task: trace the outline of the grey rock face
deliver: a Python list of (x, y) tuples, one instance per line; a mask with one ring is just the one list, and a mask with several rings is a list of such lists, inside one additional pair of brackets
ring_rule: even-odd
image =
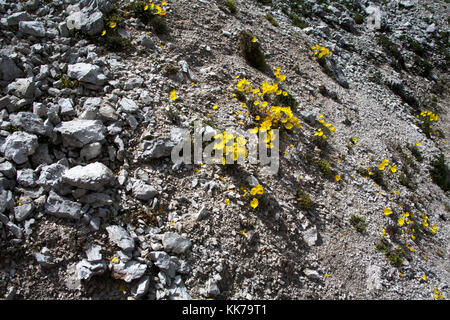
[(38, 253), (35, 253), (35, 258), (38, 264), (39, 263), (41, 266), (46, 267), (51, 267), (55, 265), (55, 262), (53, 261), (53, 257), (49, 249), (45, 247), (40, 251), (42, 252)]
[(61, 182), (61, 178), (64, 172), (68, 169), (66, 166), (57, 163), (46, 166), (44, 166), (41, 170), (41, 172), (37, 182), (38, 185), (43, 186), (46, 190), (50, 190), (51, 188), (55, 188), (55, 189), (59, 187)]
[(131, 292), (134, 298), (138, 299), (145, 295), (148, 291), (150, 284), (150, 277), (148, 276), (143, 276), (138, 282), (132, 289)]
[(106, 263), (103, 261), (96, 262), (92, 262), (92, 263), (85, 259), (83, 259), (76, 265), (77, 275), (79, 280), (84, 280), (89, 281), (93, 276), (101, 274), (106, 270)]
[(133, 100), (126, 98), (122, 98), (122, 99), (119, 104), (121, 108), (124, 112), (130, 113), (134, 113), (138, 111), (139, 109), (137, 105)]
[(61, 133), (62, 137), (64, 143), (70, 146), (77, 147), (82, 147), (87, 144), (100, 141), (106, 137), (104, 136), (105, 128), (101, 121), (95, 120), (71, 120), (73, 121), (63, 122), (56, 126), (54, 130), (57, 132)]
[(185, 253), (191, 246), (191, 242), (189, 239), (182, 237), (176, 233), (172, 232), (167, 232), (163, 235), (162, 242), (165, 250), (177, 254)]
[(142, 153), (139, 155), (143, 159), (152, 159), (165, 157), (170, 156), (173, 148), (184, 140), (185, 136), (185, 129), (181, 128), (173, 128), (169, 138), (159, 138), (149, 141), (144, 141), (141, 145), (141, 149)]
[(88, 262), (98, 262), (102, 260), (102, 256), (100, 250), (101, 252), (102, 247), (100, 245), (94, 244), (90, 244), (86, 252)]
[(314, 246), (316, 243), (318, 239), (318, 233), (316, 228), (315, 226), (308, 229), (304, 232), (303, 233), (303, 240), (310, 246)]
[(100, 155), (102, 150), (102, 146), (101, 143), (97, 142), (93, 143), (92, 143), (85, 146), (83, 148), (80, 152), (80, 156), (81, 158), (86, 160), (87, 161), (94, 159)]
[(24, 169), (17, 171), (17, 173), (16, 180), (19, 185), (26, 187), (34, 187), (36, 183), (36, 181), (34, 171), (33, 169)]
[(152, 186), (149, 185), (144, 182), (139, 180), (134, 183), (132, 189), (133, 196), (137, 199), (145, 201), (148, 201), (154, 198), (158, 193), (156, 189)]
[(29, 77), (31, 78), (24, 78), (18, 79), (15, 81), (9, 84), (7, 88), (7, 92), (16, 96), (20, 98), (32, 99), (34, 95), (35, 87), (34, 83), (33, 78)]
[(9, 81), (19, 78), (23, 76), (23, 74), (22, 70), (18, 68), (14, 61), (5, 54), (4, 55), (1, 51), (0, 54), (0, 80)]
[(23, 11), (19, 12), (13, 13), (6, 18), (6, 23), (7, 21), (8, 26), (16, 26), (22, 21), (27, 21), (31, 20), (31, 18), (29, 14), (25, 11)]
[(46, 31), (43, 23), (36, 21), (20, 21), (19, 24), (19, 31), (32, 36), (39, 37), (45, 37)]
[(46, 213), (51, 214), (57, 217), (63, 218), (67, 218), (77, 220), (79, 220), (82, 214), (81, 209), (81, 204), (69, 200), (62, 197), (57, 194), (52, 190), (50, 192), (45, 205), (45, 209)]
[(180, 266), (167, 253), (163, 251), (153, 251), (149, 253), (149, 257), (159, 269), (165, 272), (168, 276), (172, 278), (176, 276), (175, 275)]
[(5, 143), (1, 146), (0, 150), (4, 155), (6, 159), (11, 160), (18, 164), (23, 164), (28, 160), (28, 156), (32, 155), (35, 151), (38, 145), (38, 140), (37, 136), (23, 132), (18, 132), (16, 131), (7, 137)]
[(45, 129), (43, 120), (35, 114), (28, 112), (18, 112), (20, 113), (10, 115), (10, 120), (12, 125), (21, 128), (28, 133), (32, 133), (41, 135), (45, 135), (46, 131)]
[(65, 171), (62, 177), (62, 181), (74, 187), (96, 191), (102, 189), (106, 185), (110, 185), (114, 180), (113, 174), (110, 169), (101, 163), (97, 162), (84, 166), (77, 166)]
[(16, 170), (14, 166), (13, 166), (11, 162), (6, 161), (0, 164), (0, 173), (1, 173), (9, 179), (12, 179), (16, 177)]
[(113, 264), (112, 276), (116, 279), (121, 279), (126, 282), (130, 282), (137, 279), (141, 278), (145, 273), (147, 269), (147, 264), (142, 264), (136, 261), (129, 261), (125, 263), (122, 262), (117, 264)]
[(104, 26), (103, 19), (103, 14), (99, 11), (89, 12), (86, 10), (81, 11), (77, 11), (72, 13), (67, 17), (66, 22), (67, 29), (70, 31), (81, 31), (91, 36), (98, 34), (103, 30)]
[(100, 67), (91, 64), (83, 63), (78, 63), (76, 64), (68, 65), (68, 76), (77, 80), (83, 82), (89, 83), (95, 85), (102, 85), (106, 82), (106, 77), (103, 73)]
[(23, 221), (29, 217), (32, 212), (33, 212), (35, 207), (33, 203), (27, 203), (20, 206), (15, 207), (14, 209), (14, 213), (15, 219), (19, 222)]
[(133, 239), (125, 229), (119, 226), (113, 225), (115, 226), (108, 226), (106, 229), (108, 233), (109, 237), (109, 240), (114, 243), (118, 246), (123, 250), (127, 251), (128, 250), (133, 250), (135, 245)]

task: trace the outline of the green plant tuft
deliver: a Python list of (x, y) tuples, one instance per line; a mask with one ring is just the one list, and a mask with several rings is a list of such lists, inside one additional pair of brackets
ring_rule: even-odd
[(435, 183), (445, 192), (449, 191), (450, 189), (450, 172), (443, 153), (441, 153), (432, 163), (431, 175), (434, 183)]
[(248, 64), (262, 72), (264, 72), (267, 70), (267, 66), (264, 54), (262, 51), (259, 41), (254, 42), (251, 40), (255, 37), (247, 31), (242, 31), (239, 38), (240, 44), (240, 49), (242, 53)]

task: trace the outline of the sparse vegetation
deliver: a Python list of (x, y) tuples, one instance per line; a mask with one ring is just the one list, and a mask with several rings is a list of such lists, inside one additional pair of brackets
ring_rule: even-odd
[(311, 209), (312, 201), (309, 194), (309, 193), (304, 190), (300, 188), (300, 189), (297, 190), (297, 201), (300, 207), (301, 208), (305, 210)]
[(331, 176), (332, 170), (331, 171), (331, 166), (330, 162), (324, 159), (322, 159), (318, 161), (317, 164), (323, 176), (327, 178)]
[(265, 17), (274, 27), (278, 27), (279, 25), (279, 24), (272, 15), (268, 12)]
[(235, 0), (226, 0), (225, 3), (226, 7), (228, 8), (230, 12), (234, 14), (237, 13), (238, 10), (236, 5)]
[(239, 38), (240, 48), (241, 52), (248, 63), (253, 67), (257, 69), (262, 72), (264, 72), (267, 70), (267, 66), (264, 54), (262, 50), (259, 41), (252, 34), (247, 31), (242, 31)]
[(449, 179), (450, 177), (450, 173), (443, 153), (442, 153), (432, 162), (432, 166), (431, 175), (434, 183), (435, 183), (445, 192), (449, 191), (450, 189), (450, 183)]
[(356, 231), (360, 233), (364, 233), (366, 230), (366, 219), (360, 216), (359, 216), (352, 214), (349, 220), (350, 224), (354, 227)]

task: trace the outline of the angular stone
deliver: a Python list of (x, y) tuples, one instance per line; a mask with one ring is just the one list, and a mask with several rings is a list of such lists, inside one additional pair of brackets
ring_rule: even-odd
[(137, 279), (141, 278), (145, 273), (147, 269), (147, 264), (142, 264), (136, 261), (129, 261), (125, 263), (122, 262), (117, 264), (113, 264), (112, 276), (116, 279), (121, 279), (126, 282), (130, 282)]
[(149, 185), (144, 182), (140, 180), (138, 180), (133, 184), (132, 191), (133, 196), (137, 199), (145, 201), (148, 201), (154, 198), (158, 193), (158, 192), (153, 186)]
[(123, 111), (129, 113), (134, 113), (138, 111), (139, 109), (139, 108), (136, 103), (132, 100), (127, 98), (122, 98), (119, 103), (120, 106)]
[(123, 250), (127, 251), (128, 250), (133, 250), (135, 245), (133, 239), (125, 229), (119, 226), (115, 225), (111, 226), (108, 226), (106, 229), (108, 233), (109, 237), (109, 240), (114, 243), (118, 246)]
[(46, 190), (50, 190), (51, 188), (58, 189), (61, 183), (61, 178), (63, 174), (63, 173), (69, 168), (61, 164), (56, 163), (46, 166), (44, 166), (41, 170), (40, 175), (37, 181), (37, 184), (44, 187)]
[(45, 135), (46, 131), (43, 120), (37, 115), (33, 113), (27, 112), (18, 112), (20, 113), (10, 115), (10, 121), (13, 126), (22, 128), (23, 130), (27, 132), (41, 135)]
[(38, 145), (38, 140), (37, 136), (23, 132), (16, 131), (7, 137), (5, 143), (1, 146), (0, 150), (4, 155), (6, 159), (11, 160), (18, 164), (23, 164), (28, 160), (28, 156), (32, 155), (35, 151)]
[(81, 158), (86, 160), (87, 161), (94, 159), (100, 155), (102, 150), (102, 144), (98, 142), (94, 142), (96, 143), (87, 144), (89, 145), (84, 146), (80, 152), (80, 156)]
[(93, 276), (101, 274), (106, 270), (106, 264), (104, 261), (96, 262), (92, 263), (85, 259), (83, 259), (76, 265), (77, 275), (79, 280), (84, 280), (89, 281)]
[(63, 122), (56, 126), (54, 130), (61, 133), (63, 141), (66, 145), (76, 147), (82, 147), (87, 144), (100, 141), (105, 138), (104, 134), (105, 130), (106, 130), (101, 121), (95, 120), (73, 120), (71, 121)]
[(106, 77), (103, 73), (100, 67), (91, 64), (83, 63), (75, 63), (77, 64), (68, 65), (68, 71), (67, 73), (70, 78), (73, 78), (79, 81), (89, 83), (95, 85), (103, 85), (106, 81)]
[(81, 204), (69, 200), (62, 197), (57, 194), (52, 190), (51, 190), (48, 197), (45, 205), (45, 209), (46, 213), (51, 214), (57, 217), (62, 218), (67, 218), (76, 220), (80, 219), (82, 215), (81, 208)]
[(15, 218), (18, 222), (22, 222), (23, 220), (27, 219), (34, 210), (35, 207), (33, 203), (31, 202), (32, 203), (28, 203), (15, 207), (14, 210), (14, 214)]
[(103, 164), (99, 162), (95, 162), (97, 163), (92, 163), (85, 166), (80, 165), (72, 168), (64, 172), (62, 177), (62, 181), (74, 187), (90, 190), (96, 191), (102, 189), (106, 185), (110, 185), (114, 180), (114, 176), (111, 170)]
[(90, 262), (97, 262), (102, 260), (102, 256), (101, 251), (102, 247), (100, 245), (94, 244), (90, 244), (87, 250), (86, 249), (87, 260)]
[(184, 253), (189, 250), (191, 246), (191, 242), (189, 239), (182, 237), (176, 233), (172, 232), (167, 232), (163, 234), (162, 242), (165, 250), (176, 254), (180, 254)]
[(0, 164), (0, 173), (1, 173), (9, 179), (12, 179), (16, 177), (16, 170), (12, 163), (8, 161), (6, 161)]
[(43, 23), (36, 21), (20, 21), (19, 24), (19, 31), (25, 34), (26, 34), (37, 37), (45, 37), (46, 31)]
[(2, 52), (0, 52), (0, 80), (9, 81), (13, 80), (17, 78), (23, 77), (24, 74), (20, 68), (18, 68), (14, 61), (12, 59)]
[(26, 187), (33, 187), (36, 185), (36, 181), (34, 171), (33, 169), (24, 169), (17, 171), (17, 173), (16, 180), (19, 185)]
[(35, 89), (34, 81), (32, 77), (28, 77), (30, 78), (21, 78), (16, 80), (8, 85), (7, 90), (8, 93), (16, 96), (20, 98), (31, 99), (32, 99), (34, 95)]

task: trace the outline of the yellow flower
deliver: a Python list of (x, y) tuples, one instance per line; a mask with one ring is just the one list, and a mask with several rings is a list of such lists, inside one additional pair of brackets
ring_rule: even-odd
[(423, 275), (422, 278), (425, 282), (427, 280), (427, 276), (425, 275)]
[(144, 11), (147, 11), (149, 7), (147, 4), (144, 8)]
[(260, 194), (260, 195), (264, 193), (264, 191), (262, 185), (259, 184), (257, 185), (253, 188), (252, 188), (250, 192), (252, 196), (253, 195)]
[(416, 143), (416, 146), (420, 146), (422, 143), (423, 142), (419, 141)]
[(398, 220), (399, 225), (402, 226), (404, 225), (405, 221), (403, 217), (400, 217)]
[(158, 4), (155, 8), (156, 10), (157, 11), (153, 14), (155, 15), (159, 15), (161, 13), (162, 9)]
[(341, 180), (341, 176), (337, 175), (335, 177), (336, 182), (339, 182)]
[(174, 101), (175, 100), (177, 99), (176, 90), (172, 90), (170, 93), (170, 100)]
[(167, 3), (167, 1), (162, 1), (161, 4), (161, 6), (165, 6)]
[(112, 257), (114, 258), (110, 261), (113, 263), (115, 263), (116, 262), (118, 258), (116, 257)]
[(254, 38), (251, 40), (251, 42), (256, 43), (257, 42), (257, 38), (256, 37), (252, 37)]
[(435, 224), (433, 224), (432, 227), (433, 230), (437, 230), (438, 228), (439, 227)]
[(107, 35), (106, 34), (106, 30), (103, 30), (101, 34), (101, 36)]
[(386, 236), (386, 231), (383, 227), (382, 232), (383, 236)]
[(225, 204), (228, 205), (230, 204), (230, 200), (229, 199), (225, 199)]
[(328, 272), (327, 274), (326, 272), (324, 276), (328, 278), (329, 276)]
[(253, 209), (256, 209), (257, 206), (258, 208), (259, 202), (257, 198), (253, 198), (250, 204)]
[(113, 21), (111, 21), (109, 25), (110, 28), (115, 28), (117, 25), (117, 23)]
[(394, 173), (396, 173), (397, 169), (398, 168), (394, 165), (395, 166), (389, 166), (389, 169)]
[(212, 109), (216, 110), (217, 108), (218, 110), (218, 105), (214, 105), (213, 107), (212, 105)]
[(387, 216), (391, 214), (392, 212), (390, 208), (385, 208), (384, 210), (384, 214)]

